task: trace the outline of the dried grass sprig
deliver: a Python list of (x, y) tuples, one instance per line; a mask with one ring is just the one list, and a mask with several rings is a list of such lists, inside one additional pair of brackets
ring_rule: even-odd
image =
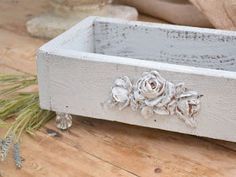
[(30, 75), (12, 75), (0, 74), (0, 85), (1, 87), (0, 92), (0, 96), (3, 96), (14, 93), (19, 90), (22, 89), (23, 89), (29, 86), (37, 84), (37, 80), (36, 76)]
[(16, 167), (19, 168), (23, 167), (22, 166), (22, 159), (20, 155), (20, 147), (19, 143), (15, 143), (13, 147), (13, 155)]
[[(15, 163), (17, 168), (21, 168), (22, 162), (20, 155), (20, 149), (19, 145), (21, 137), (24, 132), (34, 135), (34, 132), (55, 116), (54, 112), (43, 110), (39, 107), (39, 96), (38, 92), (31, 92), (23, 93), (22, 90), (23, 89), (30, 86), (37, 85), (37, 80), (36, 76), (30, 75), (14, 75), (0, 74), (0, 127), (4, 127), (8, 129), (5, 136), (1, 141), (0, 148), (1, 146), (1, 154), (2, 160), (5, 160), (12, 144)], [(7, 124), (5, 120), (12, 119), (11, 123)]]
[(2, 139), (1, 152), (1, 159), (3, 162), (6, 158), (8, 153), (13, 141), (14, 136), (11, 134), (7, 136), (6, 137), (3, 141)]

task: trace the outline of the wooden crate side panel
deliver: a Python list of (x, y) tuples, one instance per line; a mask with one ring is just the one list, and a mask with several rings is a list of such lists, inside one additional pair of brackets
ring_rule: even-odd
[(50, 75), (49, 64), (49, 58), (50, 52), (54, 52), (69, 48), (76, 51), (93, 52), (94, 50), (94, 30), (93, 23), (96, 17), (89, 17), (84, 20), (67, 31), (47, 43), (41, 47), (40, 48), (37, 53), (37, 71), (39, 87), (40, 104), (41, 108), (46, 109), (50, 109), (51, 103), (51, 96), (49, 86), (50, 88), (49, 79)]
[[(73, 114), (127, 123), (137, 125), (156, 128), (173, 131), (225, 140), (236, 142), (236, 136), (235, 132), (236, 126), (236, 95), (235, 93), (236, 83), (235, 79), (220, 77), (205, 76), (196, 74), (176, 72), (167, 71), (157, 63), (148, 68), (133, 66), (125, 64), (119, 64), (86, 60), (86, 58), (74, 58), (51, 55), (49, 60), (48, 67), (50, 72), (49, 81), (45, 83), (50, 85), (49, 91), (50, 95), (50, 106), (47, 108), (56, 111), (67, 112)], [(174, 116), (155, 116), (147, 120), (143, 119), (139, 112), (134, 112), (127, 108), (121, 112), (115, 108), (109, 109), (104, 106), (104, 102), (108, 99), (114, 80), (118, 77), (125, 75), (134, 80), (141, 76), (142, 72), (152, 70), (158, 68), (161, 76), (174, 83), (185, 82), (188, 88), (195, 90), (204, 95), (202, 99), (202, 107), (199, 115), (197, 118), (197, 129), (188, 127), (180, 120)]]
[[(64, 42), (61, 46), (61, 48), (65, 49), (69, 49), (79, 51), (88, 52), (93, 53), (95, 44), (94, 41), (94, 25), (93, 27), (94, 18), (92, 16), (90, 19), (86, 19), (80, 23), (79, 24), (77, 28), (76, 26), (74, 33), (70, 33), (70, 36), (69, 36), (63, 39), (67, 42)], [(65, 40), (68, 39), (70, 40)]]
[(36, 59), (37, 65), (37, 75), (39, 91), (40, 106), (42, 109), (46, 109), (51, 110), (51, 103), (50, 98), (51, 96), (49, 92), (50, 82), (49, 84), (50, 78), (49, 80), (50, 75), (49, 70), (50, 64), (48, 59), (49, 57), (48, 53), (41, 50), (38, 50)]
[(127, 22), (112, 20), (97, 19), (95, 22), (95, 52), (107, 55), (119, 56), (126, 57), (170, 63), (177, 64), (224, 70), (236, 71), (236, 32), (228, 32), (216, 30), (193, 28), (159, 24), (152, 24), (136, 22)]
[(47, 51), (52, 51), (64, 49), (69, 49), (78, 51), (89, 52), (94, 52), (94, 24), (93, 26), (94, 20), (98, 17), (89, 17), (87, 18), (71, 28), (65, 32), (54, 39), (50, 41), (41, 47), (40, 50)]

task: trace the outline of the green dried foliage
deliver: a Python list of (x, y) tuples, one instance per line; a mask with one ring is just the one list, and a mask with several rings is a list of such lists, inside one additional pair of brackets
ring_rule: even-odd
[[(0, 95), (1, 97), (7, 95), (14, 93), (19, 90), (35, 84), (37, 84), (37, 80), (36, 76), (30, 75), (14, 75), (0, 74)], [(1, 100), (0, 102), (1, 104)]]
[[(16, 166), (21, 169), (21, 161), (19, 149), (19, 144), (21, 137), (24, 132), (31, 134), (29, 135), (34, 135), (34, 132), (56, 115), (50, 111), (42, 110), (39, 106), (39, 96), (38, 92), (27, 92), (27, 93), (20, 91), (25, 88), (33, 85), (37, 85), (37, 80), (36, 76), (30, 75), (12, 75), (0, 74), (0, 128), (6, 128), (7, 130), (6, 134), (0, 142), (2, 160), (5, 160), (12, 144), (14, 144), (13, 148), (13, 152)], [(8, 119), (12, 119), (11, 123), (7, 124), (6, 122)]]

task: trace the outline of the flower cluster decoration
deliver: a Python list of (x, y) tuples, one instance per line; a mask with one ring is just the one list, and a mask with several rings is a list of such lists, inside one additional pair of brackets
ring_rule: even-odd
[(200, 99), (203, 95), (199, 95), (196, 91), (192, 91), (184, 87), (184, 83), (174, 84), (166, 80), (156, 71), (151, 71), (149, 72), (144, 72), (134, 85), (132, 83), (128, 77), (124, 76), (116, 79), (112, 88), (111, 96), (108, 102), (110, 106), (117, 106), (121, 110), (129, 106), (130, 106), (133, 111), (140, 111), (144, 118), (149, 118), (155, 114), (162, 115), (175, 115), (179, 118), (185, 122), (185, 124), (191, 127), (196, 127), (196, 123), (195, 116), (199, 113), (200, 107)]

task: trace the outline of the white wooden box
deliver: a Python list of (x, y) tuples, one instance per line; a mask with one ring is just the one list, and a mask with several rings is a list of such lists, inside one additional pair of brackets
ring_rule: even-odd
[[(40, 48), (37, 57), (38, 74), (40, 98), (40, 105), (44, 109), (114, 121), (195, 135), (236, 142), (236, 32), (161, 24), (125, 21), (98, 17), (89, 17), (58, 37), (49, 42)], [(128, 83), (127, 76), (133, 84)], [(150, 74), (141, 75), (145, 72)], [(185, 83), (183, 87), (180, 83)], [(121, 106), (126, 107), (121, 110)], [(171, 115), (166, 115), (167, 111)], [(158, 100), (160, 96), (164, 97)]]

